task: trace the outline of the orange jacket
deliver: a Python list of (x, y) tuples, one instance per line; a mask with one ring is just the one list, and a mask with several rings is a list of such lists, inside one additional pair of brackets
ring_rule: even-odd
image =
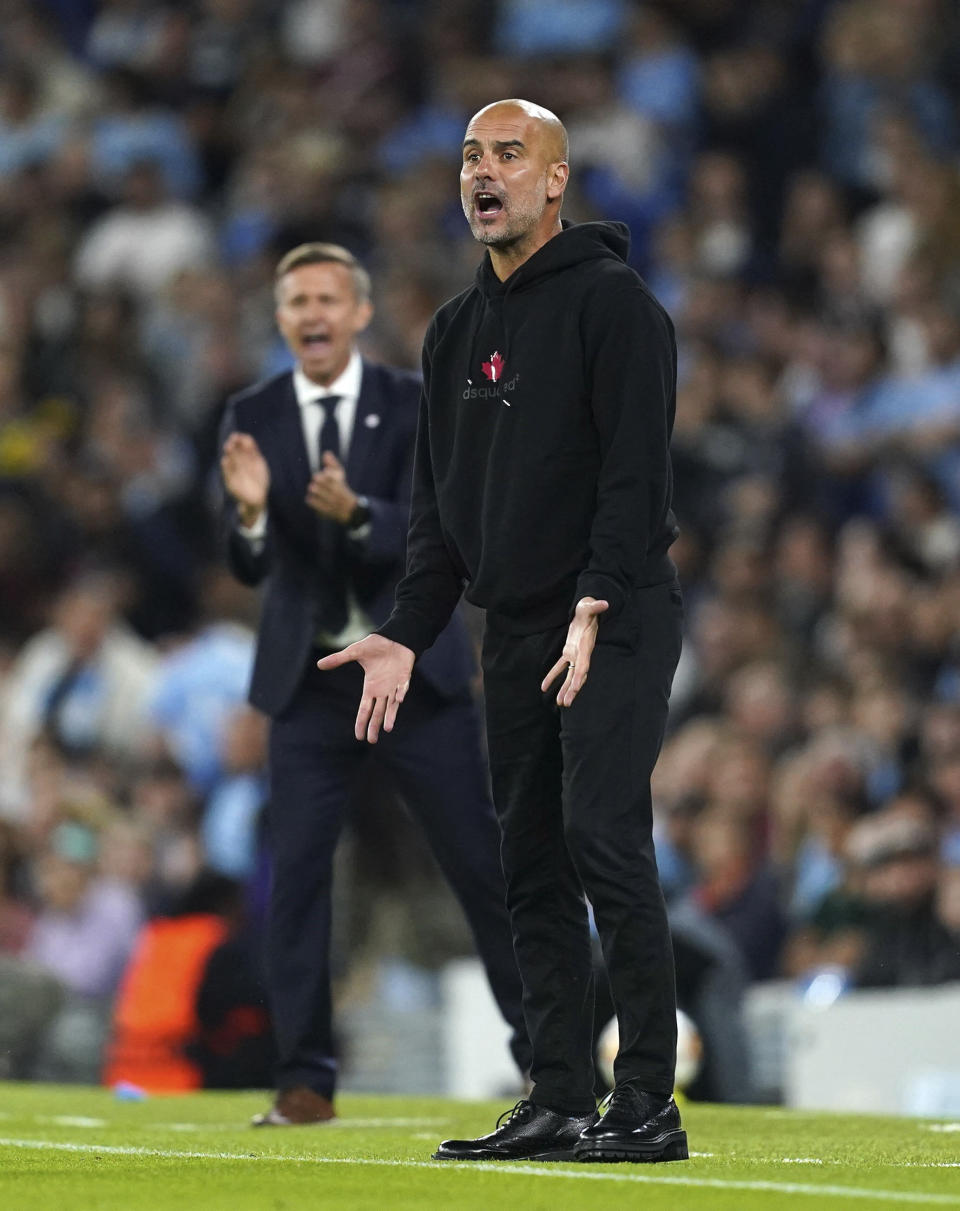
[(151, 920), (142, 928), (116, 997), (103, 1074), (103, 1084), (111, 1086), (122, 1080), (150, 1092), (174, 1092), (200, 1088), (203, 1082), (200, 1069), (186, 1054), (187, 1045), (196, 1040), (200, 1031), (196, 1010), (197, 994), (209, 956), (228, 934), (227, 924), (216, 915), (201, 914)]

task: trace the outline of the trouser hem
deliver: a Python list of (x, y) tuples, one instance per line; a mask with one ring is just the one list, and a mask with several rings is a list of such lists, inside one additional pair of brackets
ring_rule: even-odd
[(582, 1102), (572, 1102), (562, 1097), (554, 1097), (549, 1094), (545, 1095), (535, 1090), (530, 1097), (530, 1101), (537, 1106), (563, 1116), (582, 1118), (592, 1113), (596, 1108), (596, 1098), (591, 1098)]

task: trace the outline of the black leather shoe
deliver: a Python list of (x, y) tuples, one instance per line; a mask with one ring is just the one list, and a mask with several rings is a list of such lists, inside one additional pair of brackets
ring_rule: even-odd
[(597, 1121), (596, 1111), (584, 1116), (566, 1116), (523, 1099), (501, 1116), (493, 1133), (471, 1140), (448, 1140), (441, 1143), (433, 1158), (437, 1160), (526, 1160), (561, 1161), (574, 1159), (574, 1148), (583, 1131)]
[(576, 1161), (611, 1162), (621, 1161), (654, 1162), (688, 1159), (687, 1135), (682, 1128), (679, 1110), (673, 1098), (644, 1092), (628, 1084), (616, 1087), (611, 1095), (606, 1111), (598, 1121), (584, 1130), (575, 1148)]

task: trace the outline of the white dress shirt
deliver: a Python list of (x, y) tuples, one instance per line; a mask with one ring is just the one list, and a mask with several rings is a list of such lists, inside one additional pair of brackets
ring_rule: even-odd
[[(311, 381), (298, 364), (293, 373), (293, 385), (300, 412), (302, 429), (311, 472), (318, 471), (320, 460), (319, 443), (324, 411), (319, 401), (330, 394), (340, 397), (335, 409), (339, 430), (340, 462), (345, 466), (349, 454), (362, 378), (362, 360), (358, 351), (354, 350), (344, 371), (328, 386), (324, 387)], [(319, 647), (337, 649), (359, 640), (371, 632), (372, 624), (357, 602), (352, 590), (348, 586), (347, 599), (348, 618), (344, 629), (336, 636), (322, 631), (315, 639)], [(268, 516), (265, 508), (253, 526), (248, 527), (238, 524), (237, 530), (259, 554), (266, 537)], [(348, 531), (352, 540), (361, 541), (368, 535), (370, 527), (368, 523), (356, 530)]]
[(308, 379), (298, 364), (293, 373), (293, 385), (300, 410), (302, 427), (311, 471), (319, 470), (319, 436), (324, 417), (323, 409), (317, 401), (329, 395), (340, 396), (335, 412), (340, 434), (340, 462), (346, 464), (349, 453), (362, 377), (362, 360), (358, 351), (354, 350), (344, 371), (327, 387), (322, 387)]

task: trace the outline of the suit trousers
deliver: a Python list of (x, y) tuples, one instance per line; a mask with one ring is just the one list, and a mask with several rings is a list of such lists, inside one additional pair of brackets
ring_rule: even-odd
[[(322, 673), (311, 663), (290, 706), (271, 723), (269, 757), (271, 794), (268, 821), (272, 874), (267, 930), (267, 979), (278, 1049), (277, 1088), (306, 1085), (328, 1098), (334, 1093), (337, 1073), (332, 1034), (330, 967), (331, 891), (333, 858), (351, 788), (370, 749), (353, 733), (363, 674), (355, 663)], [(520, 1069), (529, 1069), (530, 1055), (521, 1006), (521, 987), (512, 945), (499, 852), (499, 832), (489, 796), (476, 707), (468, 695), (456, 700), (444, 699), (416, 672), (393, 733), (382, 734), (376, 751), (413, 816), (420, 820), (434, 855), (464, 910), (496, 1001), (513, 1030), (512, 1051)]]
[(539, 683), (562, 652), (567, 627), (529, 635), (513, 635), (488, 613), (484, 640), (483, 663), (488, 742), (494, 801), (502, 832), (502, 856), (516, 953), (524, 989), (524, 1011), (532, 1046), (533, 1102), (578, 1116), (594, 1109), (593, 1017), (594, 987), (587, 899), (592, 907), (620, 1028), (620, 1050), (614, 1066), (616, 1079), (656, 1093), (672, 1093), (676, 1051), (675, 980), (670, 937), (654, 852), (650, 779), (663, 739), (672, 680), (680, 654), (682, 601), (678, 584), (669, 582), (634, 591), (616, 618), (601, 618), (587, 682), (569, 709), (556, 706), (557, 683), (544, 695)]

